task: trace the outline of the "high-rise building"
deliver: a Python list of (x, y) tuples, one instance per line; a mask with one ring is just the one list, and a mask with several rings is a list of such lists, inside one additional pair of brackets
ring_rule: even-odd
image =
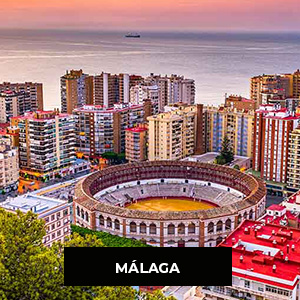
[(80, 107), (87, 104), (93, 104), (94, 98), (94, 77), (87, 74), (84, 74), (82, 70), (70, 70), (72, 71), (67, 71), (65, 75), (61, 77), (61, 110), (63, 113), (67, 113), (71, 114), (76, 107)]
[(156, 85), (146, 85), (141, 84), (131, 87), (130, 92), (130, 103), (138, 105), (139, 104), (143, 104), (144, 100), (148, 99), (151, 101), (152, 107), (152, 114), (154, 115), (160, 113), (158, 112), (163, 112), (163, 107), (161, 99), (161, 93), (159, 87)]
[(300, 277), (299, 269), (300, 265), (299, 260), (300, 230), (279, 225), (276, 225), (255, 221), (246, 220), (218, 246), (232, 248), (232, 286), (203, 286), (202, 291), (205, 295), (205, 299), (217, 300), (240, 299), (246, 299), (291, 300), (298, 300), (300, 293), (299, 285)]
[(291, 192), (295, 192), (299, 190), (300, 190), (300, 171), (299, 173), (300, 167), (300, 128), (298, 127), (291, 132), (289, 138), (288, 158), (287, 177), (287, 189)]
[(229, 108), (208, 106), (204, 108), (204, 138), (205, 148), (207, 152), (220, 152), (222, 148), (222, 143), (226, 134), (233, 149), (234, 155), (252, 157), (252, 150), (253, 146), (252, 142), (253, 138), (253, 134), (254, 110), (240, 110)]
[(179, 106), (164, 113), (148, 117), (149, 125), (148, 159), (151, 161), (158, 160), (179, 160), (195, 153), (197, 148), (199, 145), (197, 139), (202, 139), (203, 135), (202, 129), (203, 119), (202, 113), (197, 113), (202, 111), (202, 105), (197, 105), (191, 106), (185, 105)]
[(254, 122), (253, 160), (253, 169), (260, 172), (262, 178), (272, 181), (285, 183), (287, 179), (287, 174), (289, 139), (290, 134), (298, 125), (300, 117), (286, 108), (282, 108), (278, 105), (269, 105), (261, 105), (259, 109), (255, 111)]
[(106, 107), (113, 107), (114, 104), (119, 103), (130, 103), (130, 88), (142, 82), (143, 78), (137, 75), (121, 74), (112, 74), (103, 72), (99, 75), (94, 75), (94, 105), (100, 105)]
[(143, 161), (147, 159), (147, 125), (145, 124), (140, 124), (136, 127), (126, 129), (126, 141), (125, 148), (126, 159), (130, 162), (136, 162)]
[(0, 84), (0, 91), (2, 92), (7, 91), (11, 91), (17, 94), (22, 93), (20, 94), (24, 93), (29, 95), (30, 109), (31, 111), (42, 110), (43, 110), (43, 87), (42, 83), (31, 83), (33, 82), (17, 83), (4, 82)]
[(20, 115), (24, 115), (25, 112), (32, 111), (30, 97), (29, 93), (23, 92), (17, 92), (6, 90), (0, 93), (0, 123), (5, 123), (9, 122), (11, 118)]
[(0, 192), (7, 192), (18, 189), (19, 173), (19, 168), (18, 149), (12, 145), (9, 139), (4, 139), (0, 137)]
[(283, 75), (267, 75), (263, 75), (257, 76), (251, 78), (251, 83), (250, 98), (256, 102), (257, 107), (262, 104), (268, 104), (263, 102), (263, 98), (266, 99), (263, 95), (270, 94), (279, 93), (284, 99), (293, 95), (290, 85), (290, 80), (287, 76)]
[(295, 73), (289, 74), (285, 74), (286, 77), (289, 78), (290, 82), (290, 92), (291, 90), (290, 96), (294, 98), (300, 98), (300, 71), (299, 69), (294, 72)]
[(115, 104), (114, 107), (108, 108), (100, 106), (85, 106), (75, 109), (73, 113), (74, 113), (76, 121), (77, 143), (77, 152), (93, 157), (98, 156), (105, 152), (113, 152), (120, 153), (125, 151), (125, 132), (127, 128), (135, 127), (136, 125), (144, 122), (144, 106), (142, 105)]
[(170, 76), (165, 76), (150, 74), (150, 76), (145, 79), (145, 83), (149, 83), (152, 85), (156, 85), (160, 88), (161, 94), (161, 98), (162, 106), (165, 106), (169, 104), (184, 103), (192, 106), (195, 102), (195, 83), (193, 79), (187, 79), (182, 76), (178, 76), (173, 74)]
[(75, 125), (74, 116), (67, 114), (59, 114), (58, 111), (36, 111), (38, 112), (25, 113), (25, 115), (20, 117), (16, 117), (12, 119), (12, 124), (19, 126), (19, 153), (20, 173), (21, 177), (42, 181), (52, 179), (58, 176), (63, 176), (69, 173), (71, 165), (75, 162), (75, 144), (76, 140), (75, 133)]

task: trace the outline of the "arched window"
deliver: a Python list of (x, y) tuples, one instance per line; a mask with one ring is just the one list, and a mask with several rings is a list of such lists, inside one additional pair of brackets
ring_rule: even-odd
[(104, 218), (101, 214), (99, 217), (99, 224), (102, 226), (104, 226)]
[(120, 230), (120, 221), (117, 219), (116, 218), (114, 222), (115, 228), (116, 230)]
[(208, 230), (207, 228), (208, 232), (209, 233), (213, 233), (214, 231), (214, 224), (215, 223), (211, 222), (208, 224)]
[(218, 237), (216, 240), (216, 245), (220, 244), (222, 242), (223, 238), (222, 237)]
[(242, 220), (242, 217), (239, 213), (238, 218), (238, 222), (236, 223), (240, 224)]
[(181, 222), (178, 226), (178, 234), (183, 235), (181, 234), (185, 234), (185, 225), (182, 223)]
[(135, 222), (131, 222), (130, 225), (130, 232), (135, 233), (136, 233), (137, 229), (137, 226)]
[(141, 223), (140, 226), (140, 233), (145, 234), (146, 232), (147, 227), (145, 223)]
[(245, 212), (243, 216), (244, 220), (248, 219), (247, 218), (247, 212)]
[(220, 221), (218, 221), (216, 227), (216, 231), (218, 232), (223, 230), (223, 223), (220, 219)]
[(80, 209), (78, 205), (77, 208), (77, 216), (80, 216)]
[(249, 213), (249, 219), (252, 220), (253, 218), (253, 210), (251, 209)]
[(175, 225), (173, 224), (169, 224), (168, 227), (168, 234), (170, 235), (174, 235), (175, 233)]
[(109, 216), (106, 221), (107, 222), (107, 226), (108, 228), (112, 228), (112, 220)]
[(192, 223), (188, 225), (188, 233), (190, 234), (194, 234), (196, 230), (195, 231), (196, 228), (194, 223)]
[(150, 226), (150, 234), (156, 234), (157, 230), (157, 229), (156, 225), (152, 223)]
[(231, 219), (227, 219), (225, 223), (225, 230), (231, 230)]
[(85, 210), (81, 209), (81, 218), (84, 219), (84, 211)]
[(87, 211), (85, 214), (85, 218), (88, 223), (89, 221), (89, 215)]

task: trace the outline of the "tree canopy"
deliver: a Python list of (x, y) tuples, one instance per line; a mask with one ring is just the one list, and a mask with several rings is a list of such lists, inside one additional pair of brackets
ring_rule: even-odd
[(216, 157), (215, 162), (217, 164), (224, 165), (230, 163), (234, 160), (234, 155), (231, 143), (227, 135), (225, 135), (222, 142), (222, 148), (219, 156)]
[(7, 300), (40, 300), (44, 299), (63, 300), (90, 300), (94, 299), (99, 300), (106, 299), (110, 300), (125, 299), (158, 300), (173, 299), (175, 298), (167, 298), (158, 291), (152, 295), (139, 293), (129, 286), (106, 286), (90, 287), (75, 286), (71, 287), (63, 285), (64, 279), (64, 246), (71, 247), (104, 247), (105, 243), (94, 234), (79, 235), (76, 231), (65, 244), (56, 243), (51, 247), (45, 247), (42, 242), (43, 236), (45, 235), (44, 222), (31, 212), (24, 214), (19, 211), (15, 213), (10, 213), (0, 208), (0, 299)]

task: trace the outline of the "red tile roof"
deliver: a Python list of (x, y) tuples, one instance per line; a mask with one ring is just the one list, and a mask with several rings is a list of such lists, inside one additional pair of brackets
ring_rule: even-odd
[[(266, 224), (256, 221), (246, 220), (218, 246), (223, 247), (232, 247), (232, 262), (233, 274), (243, 278), (251, 278), (256, 281), (263, 282), (279, 287), (283, 287), (292, 290), (300, 278), (300, 230), (272, 224)], [(276, 271), (272, 270), (276, 265)]]

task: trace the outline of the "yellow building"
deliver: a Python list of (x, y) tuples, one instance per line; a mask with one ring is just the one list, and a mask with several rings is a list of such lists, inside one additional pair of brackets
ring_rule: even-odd
[(299, 154), (300, 150), (300, 129), (299, 127), (295, 129), (290, 133), (289, 142), (288, 158), (287, 175), (287, 189), (292, 192), (297, 192), (300, 188), (300, 175), (299, 171), (300, 167), (300, 158)]
[(222, 142), (226, 134), (229, 139), (233, 148), (234, 155), (252, 157), (253, 135), (254, 110), (240, 110), (229, 108), (208, 106), (204, 108), (204, 140), (207, 153), (208, 152), (220, 152), (222, 147)]
[(87, 74), (84, 74), (82, 70), (72, 70), (69, 72), (68, 70), (65, 75), (61, 77), (61, 111), (64, 113), (72, 114), (73, 110), (78, 107), (85, 105), (89, 105), (93, 104), (94, 92), (94, 77)]
[(290, 89), (290, 96), (294, 98), (300, 98), (300, 71), (299, 69), (294, 72), (295, 73), (289, 74), (284, 75), (289, 79)]
[(197, 151), (199, 145), (202, 144), (203, 137), (202, 128), (203, 121), (202, 116), (202, 105), (187, 106), (187, 105), (171, 106), (169, 111), (153, 116), (148, 117), (149, 125), (148, 159), (151, 161), (158, 160), (179, 160), (193, 154)]

